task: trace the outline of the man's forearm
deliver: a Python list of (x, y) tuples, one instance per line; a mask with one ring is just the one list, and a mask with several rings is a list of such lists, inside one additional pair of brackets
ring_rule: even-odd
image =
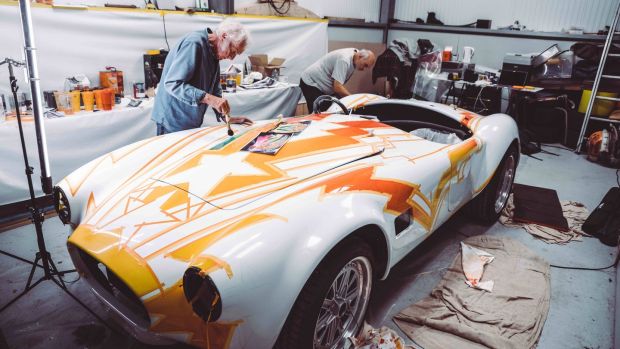
[(339, 96), (339, 97), (343, 97), (347, 96), (351, 94), (342, 84), (337, 81), (334, 81), (333, 87), (335, 94)]
[(219, 96), (211, 95), (213, 94), (206, 93), (202, 100), (202, 103), (211, 106), (214, 104), (216, 98), (219, 98)]
[(218, 113), (225, 115), (230, 112), (230, 107), (226, 99), (207, 93), (206, 93), (201, 101), (203, 103), (211, 107)]

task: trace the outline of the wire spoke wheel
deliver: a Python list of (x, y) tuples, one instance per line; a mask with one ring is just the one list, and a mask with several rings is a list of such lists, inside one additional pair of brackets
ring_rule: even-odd
[(369, 259), (360, 255), (345, 264), (333, 281), (325, 296), (315, 325), (313, 347), (317, 349), (326, 349), (343, 348), (347, 342), (347, 338), (355, 335), (361, 324), (368, 304), (371, 288), (372, 270)]
[(495, 212), (498, 213), (503, 209), (509, 197), (514, 179), (515, 171), (515, 167), (516, 161), (514, 155), (510, 154), (506, 159), (502, 170), (503, 174), (501, 179), (501, 183), (497, 192), (496, 199), (494, 205)]

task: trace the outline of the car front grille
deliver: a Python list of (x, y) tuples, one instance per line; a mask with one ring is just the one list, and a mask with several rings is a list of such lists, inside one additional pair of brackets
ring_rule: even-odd
[[(129, 287), (125, 282), (103, 264), (78, 247), (74, 246), (78, 253), (79, 258), (90, 276), (91, 283), (97, 283), (92, 285), (98, 293), (106, 299), (110, 304), (114, 306), (133, 322), (146, 330), (150, 325), (150, 318), (146, 309), (143, 303), (140, 299)], [(119, 303), (122, 307), (118, 307)]]

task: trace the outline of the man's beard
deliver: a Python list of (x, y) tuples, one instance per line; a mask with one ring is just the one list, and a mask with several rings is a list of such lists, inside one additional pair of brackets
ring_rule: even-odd
[[(220, 45), (218, 49), (218, 58), (223, 59), (230, 53), (230, 42), (227, 40), (225, 39), (220, 42)], [(219, 56), (225, 56), (220, 58)], [(222, 54), (225, 53), (226, 53), (226, 55)]]

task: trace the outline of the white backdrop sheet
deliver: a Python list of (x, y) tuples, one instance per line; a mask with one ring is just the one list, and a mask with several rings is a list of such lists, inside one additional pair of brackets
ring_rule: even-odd
[[(224, 93), (224, 97), (229, 101), (232, 116), (245, 116), (253, 120), (261, 120), (275, 118), (279, 114), (283, 114), (284, 117), (293, 116), (299, 100), (302, 94), (301, 90), (297, 85), (289, 84), (280, 84), (273, 88), (249, 90), (240, 90), (235, 93)], [(208, 108), (203, 122), (203, 126), (218, 124), (212, 108)]]
[[(148, 102), (137, 108), (127, 108), (91, 113), (84, 112), (72, 116), (45, 120), (50, 167), (55, 184), (67, 175), (89, 161), (108, 152), (140, 140), (155, 136), (156, 132), (155, 125), (150, 119), (153, 103)], [(275, 88), (241, 91), (237, 93), (227, 93), (223, 96), (229, 100), (233, 116), (242, 115), (257, 121), (272, 118), (281, 113), (285, 116), (293, 116), (301, 93), (300, 87), (292, 84), (281, 84)], [(19, 137), (17, 121), (0, 122), (0, 205), (28, 199), (28, 191)], [(40, 169), (33, 121), (23, 122), (30, 165), (35, 169), (34, 182), (35, 188), (40, 188)], [(203, 126), (218, 124), (210, 107), (205, 117)], [(36, 196), (43, 195), (42, 191), (37, 189)]]
[[(97, 9), (79, 10), (32, 6), (33, 24), (37, 49), (42, 90), (63, 89), (65, 77), (83, 73), (95, 84), (99, 83), (98, 72), (108, 66), (113, 66), (124, 72), (126, 92), (132, 83), (144, 81), (142, 55), (149, 49), (165, 48), (163, 19), (164, 20), (169, 43), (172, 48), (180, 37), (191, 31), (217, 26), (225, 17), (217, 15), (188, 15), (182, 12), (162, 12), (158, 11)], [(265, 53), (272, 57), (286, 57), (284, 73), (291, 82), (297, 82), (302, 71), (327, 52), (327, 22), (314, 20), (277, 19), (270, 17), (233, 16), (247, 27), (252, 38), (245, 54)], [(0, 41), (0, 60), (7, 56), (21, 60), (23, 44), (18, 6), (0, 2), (0, 31), (3, 35)], [(0, 67), (0, 93), (9, 93), (8, 74), (5, 67)], [(226, 68), (231, 61), (221, 61), (222, 68)], [(237, 58), (234, 62), (244, 62), (246, 55)], [(22, 75), (16, 73), (24, 89)]]
[[(152, 107), (136, 108), (88, 113), (84, 112), (73, 116), (45, 120), (48, 150), (52, 179), (56, 183), (83, 164), (100, 156), (123, 146), (156, 135), (156, 126), (150, 119)], [(28, 199), (29, 197), (20, 142), (17, 122), (13, 120), (0, 123), (0, 205)], [(40, 188), (40, 169), (33, 121), (24, 121), (23, 125), (30, 165), (34, 168), (33, 182), (36, 196), (44, 195)]]

